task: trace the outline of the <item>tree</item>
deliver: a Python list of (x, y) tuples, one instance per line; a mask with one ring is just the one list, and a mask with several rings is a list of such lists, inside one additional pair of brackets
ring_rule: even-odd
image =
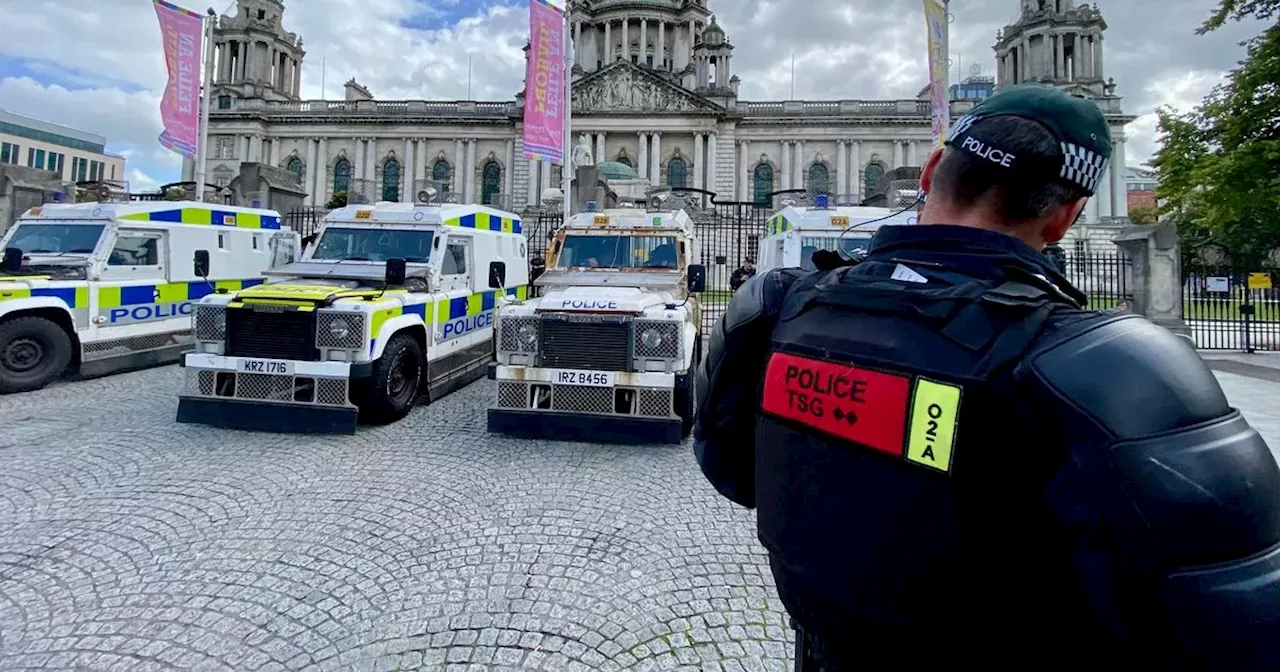
[[(1162, 201), (1161, 214), (1171, 214), (1193, 238), (1211, 239), (1247, 254), (1262, 255), (1275, 248), (1280, 236), (1280, 85), (1280, 24), (1273, 24), (1246, 44), (1246, 54), (1224, 83), (1215, 88), (1195, 111), (1179, 115), (1168, 109), (1159, 111), (1162, 146), (1154, 163), (1160, 175), (1157, 197)], [(1280, 12), (1280, 0), (1222, 0), (1215, 14), (1196, 32), (1203, 34), (1216, 29), (1229, 20), (1270, 19)]]
[(1152, 224), (1156, 222), (1157, 218), (1157, 212), (1155, 208), (1144, 206), (1138, 206), (1129, 210), (1129, 219), (1133, 224), (1140, 225)]
[(341, 191), (333, 194), (327, 203), (325, 207), (330, 210), (345, 207), (348, 203), (348, 196), (346, 191)]

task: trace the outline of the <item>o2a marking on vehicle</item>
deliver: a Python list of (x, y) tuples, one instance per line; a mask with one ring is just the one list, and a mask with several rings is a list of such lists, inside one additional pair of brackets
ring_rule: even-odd
[(551, 370), (551, 376), (553, 384), (565, 385), (599, 387), (614, 387), (614, 372), (579, 370)]
[(293, 362), (285, 360), (279, 360), (248, 358), (242, 358), (237, 360), (237, 369), (238, 373), (259, 374), (278, 376), (290, 376), (294, 374)]
[(949, 473), (952, 468), (962, 387), (929, 379), (866, 369), (852, 365), (775, 352), (767, 365), (761, 410), (767, 414), (807, 426), (824, 433), (939, 472)]

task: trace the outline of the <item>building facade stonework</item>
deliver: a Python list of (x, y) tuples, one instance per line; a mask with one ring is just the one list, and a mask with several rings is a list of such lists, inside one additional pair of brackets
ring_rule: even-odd
[[(922, 166), (932, 148), (928, 92), (915, 99), (744, 101), (737, 97), (741, 79), (731, 71), (734, 48), (703, 0), (587, 0), (570, 4), (570, 22), (574, 42), (572, 144), (585, 146), (596, 163), (621, 161), (653, 184), (716, 191), (720, 200), (763, 201), (774, 190), (809, 189), (855, 203), (866, 197), (889, 170)], [(323, 206), (332, 194), (355, 184), (376, 185), (373, 201), (412, 198), (416, 186), (432, 180), (471, 203), (491, 203), (517, 211), (538, 207), (547, 189), (559, 186), (560, 168), (523, 158), (522, 93), (510, 101), (379, 100), (352, 79), (342, 101), (300, 100), (301, 38), (284, 30), (281, 0), (239, 0), (236, 17), (223, 17), (215, 34), (219, 58), (213, 90), (207, 180), (221, 186), (236, 176), (241, 162), (261, 162), (293, 171), (308, 193), (307, 205)], [(1123, 171), (1123, 128), (1133, 117), (1123, 114), (1113, 84), (1102, 81), (1101, 38), (1106, 26), (1096, 9), (1066, 0), (1022, 0), (1020, 19), (1000, 32), (995, 48), (999, 85), (1042, 80), (1097, 101), (1112, 123), (1120, 175)], [(1105, 224), (1125, 217), (1123, 182), (1115, 191), (1102, 191), (1091, 206), (1087, 222)], [(977, 101), (954, 99), (952, 116), (965, 114)], [(1076, 66), (1084, 43), (1094, 56)], [(194, 166), (187, 164), (185, 179), (192, 179)]]

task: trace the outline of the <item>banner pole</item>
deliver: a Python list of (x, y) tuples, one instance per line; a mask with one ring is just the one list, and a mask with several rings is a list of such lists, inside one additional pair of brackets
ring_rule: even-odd
[(563, 121), (562, 178), (563, 212), (563, 222), (567, 225), (571, 216), (571, 186), (574, 169), (571, 158), (572, 85), (571, 81), (574, 58), (574, 47), (570, 29), (569, 10), (567, 3), (563, 13), (564, 75)]
[(215, 64), (215, 50), (213, 42), (213, 29), (217, 16), (214, 8), (209, 8), (206, 15), (202, 41), (205, 54), (205, 62), (197, 148), (194, 174), (195, 184), (195, 201), (203, 201), (205, 188), (209, 118), (211, 106), (213, 75)]

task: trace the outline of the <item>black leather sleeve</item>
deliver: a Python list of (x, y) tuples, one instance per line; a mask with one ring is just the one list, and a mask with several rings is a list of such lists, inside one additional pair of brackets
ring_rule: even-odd
[(708, 481), (724, 496), (745, 507), (755, 508), (754, 463), (755, 416), (759, 390), (771, 335), (787, 291), (800, 278), (809, 274), (801, 269), (777, 269), (750, 279), (735, 293), (725, 313), (713, 330), (705, 357), (697, 372), (698, 407), (694, 428), (694, 452), (701, 469)]
[(1066, 443), (1066, 465), (1056, 479), (1055, 508), (1064, 519), (1096, 521), (1095, 536), (1109, 555), (1113, 586), (1082, 586), (1086, 592), (1125, 594), (1116, 600), (1115, 612), (1128, 632), (1197, 669), (1247, 671), (1280, 669), (1280, 648), (1273, 643), (1280, 630), (1280, 469), (1264, 440), (1228, 402), (1214, 375), (1188, 343), (1140, 317), (1103, 317), (1031, 354), (1019, 372), (1032, 386), (1039, 406), (1053, 409), (1039, 415), (1052, 425), (1043, 430), (1061, 435)]

